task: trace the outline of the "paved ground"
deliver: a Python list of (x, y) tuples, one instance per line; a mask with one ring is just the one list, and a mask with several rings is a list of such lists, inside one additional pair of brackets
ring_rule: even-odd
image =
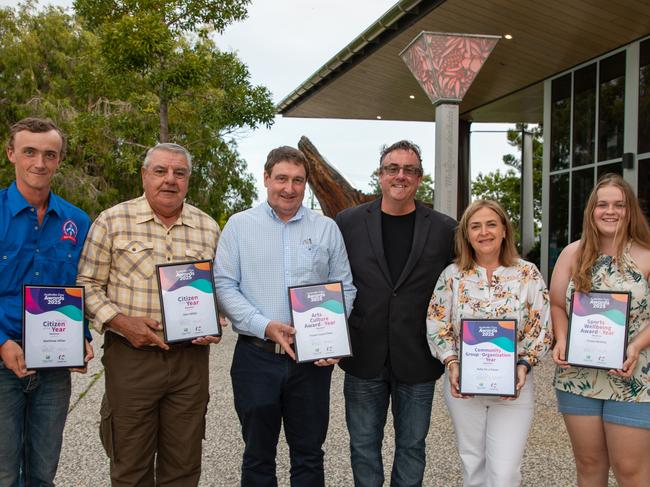
[[(65, 432), (63, 450), (56, 480), (57, 485), (64, 487), (97, 487), (109, 485), (108, 463), (98, 437), (99, 409), (104, 386), (101, 362), (101, 336), (95, 339), (95, 352), (98, 356), (91, 364), (88, 375), (74, 374), (72, 404)], [(204, 444), (203, 467), (201, 486), (229, 487), (238, 485), (241, 454), (243, 446), (233, 405), (229, 369), (236, 336), (228, 328), (221, 344), (212, 347), (211, 360), (211, 399), (208, 412), (207, 438)], [(537, 409), (524, 460), (524, 486), (537, 487), (569, 487), (575, 485), (575, 469), (567, 435), (560, 417), (556, 411), (551, 382), (553, 368), (549, 359), (535, 371)], [(427, 442), (427, 466), (424, 485), (428, 487), (448, 487), (461, 485), (460, 463), (455, 447), (455, 438), (449, 417), (437, 386), (431, 420), (431, 426)], [(349, 459), (348, 434), (345, 426), (342, 390), (342, 372), (336, 367), (332, 382), (330, 427), (326, 444), (326, 484), (332, 487), (349, 487), (353, 485)], [(279, 486), (288, 486), (288, 449), (282, 440), (278, 456)], [(385, 431), (384, 454), (386, 478), (390, 478), (393, 451), (392, 444), (392, 424), (388, 423)]]

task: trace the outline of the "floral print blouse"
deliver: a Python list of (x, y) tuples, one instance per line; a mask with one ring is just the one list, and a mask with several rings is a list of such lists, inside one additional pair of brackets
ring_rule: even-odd
[(552, 334), (549, 321), (550, 313), (550, 304), (548, 291), (541, 274), (535, 265), (529, 262), (519, 259), (516, 265), (508, 267), (499, 267), (493, 272), (491, 282), (488, 282), (486, 269), (476, 266), (467, 271), (461, 271), (456, 264), (452, 264), (443, 271), (438, 280), (427, 313), (427, 332), (429, 346), (433, 355), (441, 361), (452, 355), (458, 355), (460, 324), (462, 318), (491, 319), (517, 319), (517, 343), (518, 356), (534, 367), (549, 349), (552, 342)]
[[(555, 387), (560, 390), (592, 398), (621, 401), (638, 402), (650, 402), (650, 348), (645, 348), (640, 353), (638, 362), (631, 378), (625, 378), (609, 374), (607, 370), (580, 367), (556, 368)], [(650, 320), (649, 299), (649, 285), (638, 267), (629, 254), (629, 243), (619, 259), (606, 255), (599, 255), (592, 268), (592, 286), (594, 290), (610, 290), (631, 291), (631, 296), (628, 341), (632, 340), (639, 332), (649, 325)], [(569, 315), (571, 295), (575, 284), (570, 280), (566, 295), (566, 310)]]

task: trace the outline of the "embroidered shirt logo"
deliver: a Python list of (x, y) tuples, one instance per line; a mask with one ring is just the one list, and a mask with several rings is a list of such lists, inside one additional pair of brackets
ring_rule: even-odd
[(62, 235), (61, 240), (71, 240), (75, 245), (77, 240), (76, 238), (78, 231), (76, 224), (72, 220), (68, 220), (63, 224), (62, 231)]

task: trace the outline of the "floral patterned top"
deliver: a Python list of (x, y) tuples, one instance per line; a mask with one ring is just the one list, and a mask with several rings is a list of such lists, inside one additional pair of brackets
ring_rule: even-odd
[(477, 266), (467, 271), (461, 271), (456, 264), (452, 264), (443, 271), (438, 280), (427, 313), (427, 330), (429, 346), (433, 355), (441, 361), (452, 355), (458, 355), (460, 324), (462, 318), (495, 319), (517, 319), (517, 343), (518, 356), (528, 361), (531, 366), (535, 366), (549, 349), (552, 342), (552, 334), (549, 321), (550, 313), (550, 304), (548, 291), (541, 274), (535, 265), (529, 262), (519, 259), (516, 265), (508, 267), (498, 267), (493, 273), (491, 283), (487, 279), (487, 273), (484, 268)]
[[(580, 367), (556, 368), (555, 387), (560, 390), (592, 398), (634, 402), (650, 402), (650, 348), (646, 348), (640, 352), (636, 367), (631, 378), (625, 378), (609, 374), (607, 370)], [(631, 291), (632, 297), (630, 305), (630, 312), (628, 338), (629, 341), (650, 323), (650, 311), (648, 306), (649, 286), (641, 271), (631, 257), (629, 252), (630, 244), (628, 244), (620, 259), (620, 266), (617, 259), (607, 255), (599, 255), (592, 268), (592, 289)], [(570, 280), (566, 295), (566, 309), (569, 314), (571, 295), (575, 284)]]

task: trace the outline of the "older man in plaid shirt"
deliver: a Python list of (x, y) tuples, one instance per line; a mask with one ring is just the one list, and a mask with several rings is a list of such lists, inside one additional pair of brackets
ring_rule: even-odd
[(219, 235), (218, 224), (205, 213), (184, 202), (191, 170), (191, 156), (184, 148), (175, 144), (159, 144), (148, 151), (141, 170), (144, 195), (117, 205), (101, 213), (90, 229), (79, 263), (78, 283), (86, 287), (86, 309), (98, 332), (105, 333), (103, 360), (106, 386), (101, 408), (100, 437), (111, 462), (112, 486), (194, 486), (198, 484), (201, 470), (201, 451), (208, 397), (208, 344), (219, 342), (217, 337), (202, 337), (189, 342), (167, 346), (162, 339), (161, 318), (155, 264), (213, 259)]

